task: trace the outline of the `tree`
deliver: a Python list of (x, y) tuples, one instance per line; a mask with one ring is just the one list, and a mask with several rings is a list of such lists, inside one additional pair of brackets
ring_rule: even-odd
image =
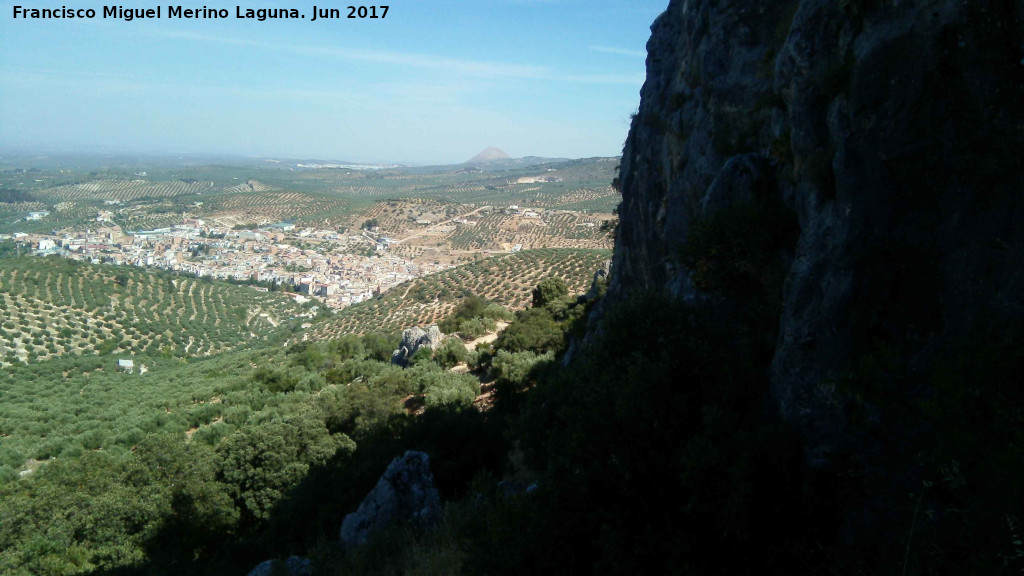
[(517, 313), (517, 320), (508, 326), (499, 336), (494, 344), (496, 349), (504, 349), (514, 353), (529, 350), (539, 354), (557, 350), (563, 346), (565, 338), (562, 328), (546, 308), (531, 308)]
[(252, 519), (267, 518), (272, 508), (286, 490), (293, 486), (306, 475), (311, 466), (325, 463), (340, 448), (351, 451), (356, 447), (347, 436), (340, 434), (331, 436), (323, 422), (308, 411), (289, 415), (231, 435), (220, 444), (217, 450), (222, 458), (218, 475), (220, 480), (228, 484), (230, 493), (245, 515)]
[(563, 279), (556, 277), (550, 277), (540, 282), (532, 292), (533, 300), (533, 306), (536, 308), (542, 307), (551, 302), (562, 298), (568, 295), (568, 288)]
[(449, 337), (435, 353), (434, 358), (436, 363), (443, 368), (447, 369), (466, 361), (467, 351), (462, 341), (454, 337)]

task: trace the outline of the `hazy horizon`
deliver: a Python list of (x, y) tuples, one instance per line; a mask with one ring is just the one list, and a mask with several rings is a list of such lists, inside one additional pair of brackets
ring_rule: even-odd
[[(550, 0), (493, 0), (468, 4), (456, 2), (393, 3), (385, 20), (310, 20), (314, 4), (291, 3), (307, 19), (254, 21), (235, 19), (235, 5), (207, 3), (231, 10), (229, 19), (181, 20), (164, 18), (147, 20), (13, 20), (10, 2), (0, 8), (0, 143), (6, 149), (45, 149), (60, 153), (146, 155), (217, 155), (425, 165), (462, 163), (492, 145), (515, 157), (534, 156), (572, 158), (619, 155), (645, 74), (644, 59), (650, 24), (664, 8), (665, 0), (633, 2)], [(102, 3), (77, 5), (102, 12)]]

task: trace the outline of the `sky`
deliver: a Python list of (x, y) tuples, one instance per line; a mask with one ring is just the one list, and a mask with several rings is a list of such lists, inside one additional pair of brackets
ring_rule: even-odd
[[(651, 23), (666, 8), (668, 0), (391, 0), (385, 19), (313, 19), (314, 6), (347, 10), (344, 5), (319, 0), (233, 4), (209, 1), (184, 7), (228, 8), (228, 19), (170, 19), (167, 5), (145, 0), (124, 4), (135, 8), (162, 8), (162, 18), (129, 21), (102, 17), (103, 5), (99, 0), (69, 0), (66, 7), (96, 9), (95, 19), (14, 20), (13, 6), (59, 8), (59, 3), (24, 4), (0, 0), (0, 146), (80, 153), (215, 154), (413, 164), (443, 164), (464, 162), (489, 145), (515, 156), (580, 157), (620, 155), (645, 75), (645, 58)], [(236, 19), (236, 8), (294, 8), (307, 18), (290, 20)]]

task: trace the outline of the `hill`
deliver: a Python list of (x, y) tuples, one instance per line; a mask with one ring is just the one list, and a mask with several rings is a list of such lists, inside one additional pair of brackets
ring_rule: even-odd
[(520, 252), (486, 259), (413, 280), (397, 286), (377, 299), (367, 301), (342, 310), (331, 319), (315, 327), (310, 336), (315, 340), (336, 337), (349, 333), (357, 334), (374, 331), (394, 332), (415, 325), (422, 326), (438, 322), (453, 310), (464, 295), (475, 294), (514, 309), (520, 309), (529, 304), (532, 289), (544, 278), (555, 276), (564, 279), (572, 294), (585, 292), (592, 281), (594, 273), (604, 266), (611, 253), (605, 250), (559, 249), (541, 249)]
[(486, 163), (498, 160), (504, 160), (511, 159), (511, 156), (499, 149), (494, 147), (488, 147), (466, 162), (466, 164), (482, 163)]
[(118, 353), (122, 355), (204, 356), (227, 351), (252, 342), (265, 341), (282, 329), (282, 324), (303, 310), (284, 295), (261, 293), (251, 288), (135, 268), (85, 264), (61, 258), (9, 257), (0, 259), (0, 305), (4, 320), (0, 327), (0, 359), (3, 363), (40, 361), (57, 356)]

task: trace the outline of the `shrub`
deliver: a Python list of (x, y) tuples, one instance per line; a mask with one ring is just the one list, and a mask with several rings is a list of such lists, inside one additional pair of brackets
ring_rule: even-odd
[(287, 489), (297, 483), (307, 472), (310, 466), (326, 462), (341, 447), (350, 453), (356, 446), (344, 435), (331, 436), (322, 421), (305, 412), (266, 423), (230, 435), (221, 442), (217, 449), (222, 459), (218, 467), (218, 478), (228, 485), (230, 493), (239, 507), (251, 518), (268, 518), (271, 509)]
[(291, 374), (285, 374), (273, 369), (262, 367), (254, 372), (252, 379), (269, 391), (277, 393), (290, 392), (294, 390), (298, 382), (297, 378)]
[(412, 367), (424, 365), (426, 363), (432, 362), (433, 358), (433, 351), (428, 347), (420, 347), (408, 360), (408, 366)]
[(450, 368), (467, 360), (467, 351), (465, 346), (458, 338), (448, 337), (434, 355), (434, 360), (439, 366), (445, 369)]
[(492, 303), (487, 305), (482, 312), (482, 317), (494, 320), (510, 321), (514, 318), (514, 314), (506, 308), (496, 303)]
[(478, 317), (473, 319), (464, 321), (458, 326), (458, 333), (462, 338), (473, 339), (480, 337), (487, 332), (486, 328)]
[(491, 374), (496, 380), (499, 386), (509, 386), (519, 390), (523, 388), (535, 366), (539, 363), (551, 362), (554, 358), (554, 353), (539, 354), (529, 351), (511, 353), (506, 350), (499, 350), (491, 360)]
[(425, 390), (425, 404), (428, 409), (441, 407), (456, 408), (466, 408), (470, 406), (479, 394), (479, 383), (474, 376), (442, 372), (428, 384)]
[(441, 331), (447, 334), (453, 333), (460, 329), (461, 324), (469, 320), (482, 316), (489, 304), (487, 300), (479, 296), (471, 295), (463, 299), (459, 304), (454, 311), (439, 323), (439, 327)]
[(331, 340), (328, 344), (328, 353), (332, 358), (336, 358), (342, 361), (355, 358), (361, 358), (366, 354), (366, 350), (364, 346), (364, 337), (353, 334), (347, 334), (338, 339)]
[(200, 427), (194, 434), (192, 438), (194, 442), (198, 442), (208, 446), (215, 446), (224, 438), (231, 434), (235, 429), (235, 427), (223, 421), (218, 421)]
[(561, 326), (557, 323), (551, 313), (544, 308), (532, 308), (517, 313), (517, 320), (511, 324), (499, 335), (494, 344), (495, 348), (516, 352), (531, 351), (540, 354), (561, 349), (564, 345), (564, 333)]

